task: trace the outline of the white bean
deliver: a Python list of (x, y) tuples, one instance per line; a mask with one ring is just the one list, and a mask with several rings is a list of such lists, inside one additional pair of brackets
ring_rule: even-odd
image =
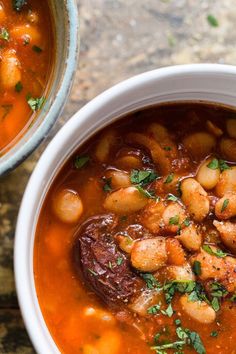
[(236, 162), (236, 139), (230, 138), (222, 138), (220, 142), (220, 148), (221, 152), (224, 157), (225, 158), (230, 161), (235, 162)]
[(2, 55), (2, 60), (0, 66), (0, 80), (3, 88), (6, 89), (11, 89), (15, 88), (15, 86), (21, 79), (21, 70), (20, 63), (18, 59), (14, 50), (8, 50), (4, 51)]
[(210, 154), (216, 144), (216, 138), (212, 135), (206, 132), (197, 132), (189, 135), (183, 139), (183, 144), (185, 147), (191, 154), (194, 158), (199, 159), (205, 157), (205, 156)]
[(235, 138), (236, 140), (236, 119), (228, 119), (226, 122), (226, 128), (228, 133), (231, 138)]
[(131, 254), (131, 262), (133, 267), (141, 271), (146, 272), (152, 272), (157, 270), (166, 264), (167, 260), (167, 253), (166, 249), (165, 238), (161, 237), (157, 237), (155, 238), (147, 239), (136, 241), (132, 249)]
[(218, 197), (222, 197), (228, 192), (236, 192), (236, 167), (231, 167), (231, 168), (226, 170), (221, 173), (219, 181), (216, 186), (216, 188), (215, 190)]
[(135, 242), (130, 236), (126, 235), (119, 234), (115, 236), (116, 240), (117, 241), (120, 248), (121, 249), (125, 252), (129, 254), (131, 251), (133, 247)]
[(222, 198), (218, 200), (215, 206), (215, 215), (216, 215), (218, 219), (225, 220), (233, 217), (236, 216), (236, 193), (234, 192), (227, 192)]
[(225, 245), (228, 248), (234, 253), (236, 254), (236, 224), (229, 221), (222, 221), (220, 222), (216, 220), (214, 220), (213, 223), (216, 228), (220, 234), (221, 239), (222, 241)]
[(130, 175), (127, 172), (118, 170), (108, 170), (106, 173), (106, 178), (111, 178), (111, 185), (112, 189), (116, 189), (123, 188), (127, 187), (131, 185), (130, 179)]
[(115, 213), (124, 215), (126, 214), (133, 213), (141, 209), (148, 203), (148, 199), (144, 195), (140, 193), (136, 187), (130, 186), (132, 187), (122, 188), (108, 195), (105, 200), (103, 205), (105, 209)]
[(80, 218), (83, 212), (83, 205), (81, 199), (78, 194), (78, 193), (72, 190), (67, 189), (63, 189), (56, 194), (53, 199), (53, 205), (52, 203), (53, 210), (55, 214), (62, 222), (67, 223), (77, 223)]
[(109, 156), (111, 148), (114, 144), (115, 142), (116, 134), (114, 130), (112, 129), (110, 129), (102, 135), (95, 149), (95, 153), (94, 153), (97, 160), (102, 163), (106, 162)]
[(191, 267), (188, 263), (187, 263), (182, 266), (167, 266), (165, 269), (165, 270), (167, 274), (167, 279), (170, 280), (184, 281), (195, 280), (195, 277)]
[(217, 137), (219, 137), (224, 134), (223, 133), (222, 129), (221, 129), (209, 120), (207, 120), (206, 125), (209, 132), (210, 133), (216, 136)]
[(142, 316), (146, 316), (148, 308), (155, 304), (158, 304), (163, 297), (155, 288), (155, 290), (151, 290), (147, 289), (147, 290), (142, 291), (140, 295), (131, 303), (130, 302), (129, 307), (133, 312), (137, 313)]
[(215, 187), (219, 180), (220, 176), (220, 172), (219, 168), (215, 169), (208, 167), (214, 158), (208, 158), (208, 159), (202, 162), (198, 170), (196, 177), (197, 181), (201, 184), (201, 186), (207, 190), (213, 189)]
[(215, 321), (216, 317), (216, 314), (212, 307), (205, 302), (203, 301), (198, 301), (194, 302), (190, 301), (187, 294), (181, 296), (180, 301), (182, 308), (188, 315), (189, 316), (196, 321), (197, 321), (204, 324), (209, 324)]
[(188, 179), (184, 179), (181, 183), (181, 187), (182, 195), (181, 197), (183, 202), (187, 208), (189, 212), (196, 221), (201, 221), (208, 215), (210, 206), (209, 199), (206, 192), (199, 183), (193, 178), (186, 178)]
[(202, 237), (200, 233), (198, 231), (195, 225), (189, 225), (189, 226), (183, 229), (181, 229), (180, 233), (181, 234), (176, 237), (183, 245), (186, 248), (190, 251), (196, 251), (200, 249), (202, 242)]

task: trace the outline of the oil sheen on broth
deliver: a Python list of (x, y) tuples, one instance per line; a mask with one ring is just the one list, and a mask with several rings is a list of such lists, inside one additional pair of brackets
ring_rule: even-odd
[(56, 178), (44, 202), (38, 223), (34, 255), (34, 273), (39, 302), (46, 323), (60, 351), (67, 354), (102, 354), (187, 353), (234, 354), (236, 338), (236, 119), (236, 113), (220, 106), (195, 103), (180, 103), (153, 107), (133, 113), (103, 130), (83, 145), (75, 155), (69, 159)]
[(0, 154), (5, 153), (22, 135), (27, 129), (35, 118), (37, 113), (42, 107), (45, 101), (46, 90), (52, 66), (53, 56), (53, 33), (49, 7), (46, 0), (41, 1), (31, 0), (1, 0), (0, 3)]

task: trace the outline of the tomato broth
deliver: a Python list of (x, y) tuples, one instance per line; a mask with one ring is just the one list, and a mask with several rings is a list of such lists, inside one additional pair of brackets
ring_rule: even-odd
[(236, 330), (236, 207), (236, 113), (221, 106), (196, 103), (179, 103), (152, 107), (132, 113), (99, 132), (81, 147), (66, 163), (54, 181), (43, 204), (38, 223), (34, 249), (34, 272), (36, 289), (40, 306), (47, 326), (60, 351), (67, 354), (125, 354), (204, 353), (235, 354)]
[(43, 105), (46, 99), (46, 91), (53, 64), (54, 40), (51, 16), (49, 6), (46, 0), (42, 1), (30, 0), (1, 0), (0, 3), (0, 107), (0, 154), (6, 152), (22, 135), (30, 125)]

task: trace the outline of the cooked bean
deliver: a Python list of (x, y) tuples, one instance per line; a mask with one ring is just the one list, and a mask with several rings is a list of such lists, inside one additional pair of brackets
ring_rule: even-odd
[(235, 138), (236, 140), (236, 119), (228, 119), (226, 122), (226, 128), (228, 133), (231, 138)]
[(178, 154), (176, 145), (171, 138), (169, 133), (167, 129), (162, 125), (158, 123), (153, 123), (148, 126), (148, 131), (160, 145), (164, 150), (165, 148), (167, 152), (168, 150), (168, 156), (171, 156), (171, 158), (177, 158)]
[(189, 135), (183, 139), (183, 144), (187, 150), (191, 153), (192, 156), (197, 159), (200, 159), (211, 153), (216, 144), (216, 138), (212, 135), (206, 132), (197, 132)]
[(236, 139), (228, 138), (222, 138), (220, 142), (220, 149), (223, 156), (225, 158), (230, 161), (235, 162), (236, 162)]
[(157, 304), (161, 301), (159, 300), (163, 300), (163, 295), (155, 289), (156, 290), (151, 290), (147, 289), (143, 291), (142, 291), (140, 295), (130, 304), (129, 303), (129, 307), (133, 312), (137, 313), (142, 316), (147, 316), (148, 312), (147, 311), (152, 305)]
[(4, 51), (2, 55), (2, 60), (0, 64), (0, 80), (3, 88), (8, 90), (9, 89), (15, 88), (15, 86), (21, 79), (21, 72), (20, 63), (18, 59), (14, 50), (8, 50)]
[(168, 281), (169, 280), (186, 281), (190, 280), (195, 280), (195, 277), (191, 267), (188, 263), (183, 264), (185, 265), (179, 266), (167, 266), (165, 269)]
[(36, 27), (29, 24), (25, 24), (23, 25), (16, 25), (10, 32), (11, 37), (23, 43), (25, 42), (25, 40), (29, 41), (30, 44), (40, 44), (41, 39), (41, 35), (39, 31)]
[(58, 192), (53, 199), (53, 210), (55, 214), (62, 222), (69, 223), (77, 223), (80, 218), (83, 212), (83, 205), (81, 200), (77, 192), (67, 189), (65, 189)]
[(205, 324), (209, 324), (215, 321), (216, 317), (216, 314), (212, 307), (205, 302), (203, 301), (198, 301), (194, 302), (190, 301), (187, 294), (181, 296), (180, 301), (182, 308), (191, 318), (201, 323)]
[(199, 182), (198, 182), (193, 178), (186, 178), (188, 179), (184, 179), (181, 183), (181, 187), (182, 195), (181, 197), (183, 202), (187, 208), (189, 212), (196, 221), (201, 221), (208, 215), (210, 206), (209, 199), (206, 192), (202, 187)]
[(135, 242), (130, 236), (126, 235), (125, 235), (120, 234), (115, 236), (117, 242), (120, 248), (125, 252), (129, 254), (131, 251), (134, 245), (134, 241)]
[(162, 220), (163, 211), (164, 213), (166, 207), (164, 203), (161, 201), (154, 201), (149, 203), (147, 203), (149, 204), (145, 207), (141, 216), (141, 221), (144, 226), (149, 230), (154, 233), (162, 233), (164, 225), (163, 218)]
[(141, 209), (148, 203), (148, 199), (144, 195), (140, 193), (136, 187), (132, 187), (122, 188), (112, 193), (107, 196), (104, 202), (104, 208), (110, 211), (118, 214), (122, 214), (122, 215), (135, 212)]
[(171, 165), (170, 160), (168, 154), (168, 152), (161, 148), (160, 144), (153, 138), (152, 138), (140, 133), (130, 133), (127, 135), (127, 139), (128, 143), (136, 144), (139, 145), (143, 146), (147, 149), (149, 150), (153, 160), (157, 165), (157, 166), (162, 174), (168, 174), (171, 170)]
[(165, 231), (167, 232), (176, 234), (182, 224), (184, 225), (183, 223), (186, 218), (186, 214), (184, 209), (179, 203), (175, 202), (171, 202), (164, 210), (163, 215), (162, 213), (162, 218), (165, 225)]
[(220, 178), (218, 184), (217, 182), (216, 188), (215, 190), (218, 197), (222, 197), (228, 192), (236, 192), (236, 167), (231, 167), (231, 168), (224, 171), (220, 174)]
[(215, 169), (208, 167), (214, 158), (213, 157), (211, 158), (206, 159), (208, 160), (203, 161), (198, 170), (196, 177), (197, 181), (201, 184), (201, 186), (207, 190), (213, 189), (215, 187), (219, 180), (220, 176), (220, 172), (219, 168)]
[(217, 137), (221, 137), (219, 136), (223, 135), (223, 133), (222, 129), (221, 129), (217, 126), (215, 126), (217, 125), (211, 122), (213, 121), (207, 120), (206, 125), (209, 132), (210, 133), (216, 136)]
[(102, 163), (106, 162), (109, 156), (111, 148), (114, 144), (115, 142), (116, 134), (114, 130), (112, 129), (110, 129), (110, 130), (106, 132), (101, 136), (99, 141), (95, 149), (95, 153), (94, 153), (97, 160)]
[(123, 188), (127, 187), (131, 185), (130, 179), (130, 175), (127, 172), (118, 170), (108, 170), (106, 173), (106, 178), (111, 178), (111, 185), (112, 189), (116, 189)]
[(234, 192), (227, 192), (222, 198), (218, 200), (215, 206), (215, 215), (216, 215), (218, 219), (225, 220), (233, 217), (236, 216), (236, 193)]
[(140, 240), (135, 242), (131, 252), (131, 262), (133, 267), (141, 271), (146, 272), (153, 272), (157, 270), (166, 264), (167, 260), (167, 255), (165, 239), (162, 237), (156, 237), (156, 238)]
[(137, 156), (131, 155), (125, 155), (127, 156), (118, 157), (120, 158), (116, 159), (115, 164), (117, 166), (120, 168), (129, 170), (132, 169), (141, 169), (142, 167), (142, 163), (141, 159)]
[(189, 226), (183, 229), (181, 229), (180, 233), (181, 234), (176, 237), (183, 245), (186, 248), (190, 251), (196, 251), (200, 249), (202, 242), (202, 237), (200, 233), (197, 229), (195, 225), (189, 225)]
[(236, 224), (229, 221), (222, 221), (220, 222), (216, 220), (214, 220), (213, 224), (219, 232), (222, 241), (225, 245), (227, 247), (234, 253), (236, 254)]
[(116, 319), (115, 318), (110, 312), (100, 309), (92, 307), (86, 307), (84, 311), (84, 315), (87, 317), (91, 317), (99, 321), (99, 322), (101, 321), (110, 325), (114, 325), (116, 323)]

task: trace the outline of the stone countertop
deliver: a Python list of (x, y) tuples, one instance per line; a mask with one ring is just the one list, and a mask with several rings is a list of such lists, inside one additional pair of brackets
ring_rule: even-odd
[[(9, 175), (0, 180), (0, 354), (22, 354), (35, 353), (26, 333), (17, 304), (13, 274), (13, 250), (14, 232), (17, 214), (20, 203), (26, 184), (37, 161), (50, 140), (65, 122), (88, 101), (107, 88), (116, 83), (133, 75), (159, 67), (176, 64), (206, 62), (212, 62), (232, 64), (236, 63), (236, 52), (235, 48), (236, 38), (235, 30), (236, 12), (236, 0), (150, 0), (146, 1), (136, 0), (79, 0), (79, 8), (81, 27), (81, 47), (79, 64), (70, 98), (65, 108), (46, 141), (19, 167)], [(206, 19), (210, 13), (217, 19), (219, 26), (215, 27)]]

